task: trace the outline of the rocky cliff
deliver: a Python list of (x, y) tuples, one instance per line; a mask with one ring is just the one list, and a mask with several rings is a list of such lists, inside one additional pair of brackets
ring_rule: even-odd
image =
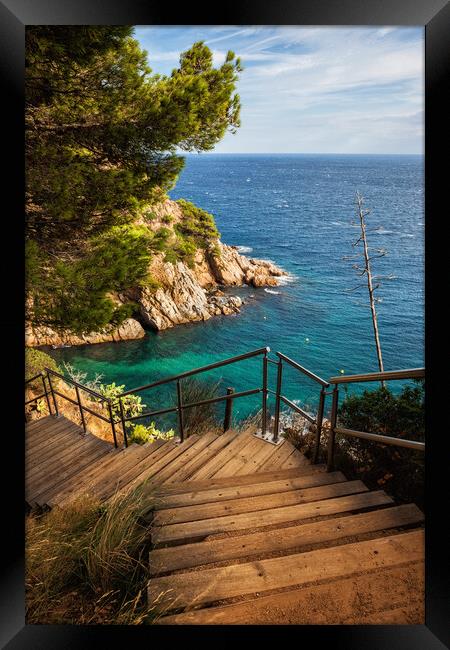
[[(162, 330), (184, 323), (207, 320), (216, 315), (238, 313), (243, 303), (239, 296), (225, 295), (221, 287), (249, 285), (256, 287), (277, 286), (280, 277), (288, 274), (268, 261), (249, 258), (239, 253), (238, 248), (215, 240), (206, 248), (197, 248), (193, 262), (189, 265), (183, 261), (167, 262), (163, 253), (153, 256), (149, 271), (157, 288), (133, 288), (112, 297), (119, 303), (133, 302), (139, 305), (135, 317), (127, 319), (120, 327), (79, 336), (67, 331), (59, 333), (47, 327), (34, 327), (28, 322), (26, 329), (26, 346), (53, 345), (76, 345), (142, 338), (145, 334), (143, 327)], [(151, 229), (161, 227), (170, 218), (171, 223), (176, 223), (183, 219), (178, 203), (167, 200), (152, 209), (153, 215)]]

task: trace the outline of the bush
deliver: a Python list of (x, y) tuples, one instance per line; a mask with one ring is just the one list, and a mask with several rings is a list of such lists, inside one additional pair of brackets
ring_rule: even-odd
[[(45, 366), (57, 372), (61, 372), (54, 359), (47, 354), (35, 348), (25, 348), (25, 381), (40, 373), (45, 371)], [(42, 381), (39, 379), (33, 382), (28, 385), (33, 389), (42, 389)]]
[(152, 495), (144, 497), (141, 487), (122, 494), (118, 493), (104, 505), (85, 496), (61, 509), (57, 508), (43, 515), (27, 517), (26, 524), (26, 624), (138, 624), (152, 621), (148, 618), (146, 590), (149, 543), (149, 530), (140, 524), (142, 516), (152, 507)]
[[(338, 435), (336, 449), (336, 465), (347, 474), (362, 477), (369, 485), (385, 489), (400, 501), (414, 501), (423, 508), (424, 496), (424, 453), (395, 446), (379, 444), (370, 441)], [(339, 411), (339, 425), (356, 430), (376, 433), (423, 442), (425, 438), (424, 395), (424, 382), (418, 379), (413, 387), (407, 385), (397, 397), (387, 387), (372, 391), (364, 391), (363, 395), (346, 397)]]
[(181, 208), (183, 213), (183, 219), (175, 227), (176, 231), (184, 237), (187, 237), (193, 240), (197, 246), (204, 248), (208, 246), (212, 239), (216, 239), (221, 236), (217, 229), (215, 224), (214, 217), (209, 213), (190, 202), (180, 198), (177, 202)]
[(147, 428), (145, 425), (141, 424), (134, 425), (131, 431), (128, 435), (128, 441), (131, 443), (144, 444), (153, 442), (158, 439), (169, 440), (173, 438), (175, 434), (174, 429), (164, 432), (156, 429), (155, 423), (153, 421)]

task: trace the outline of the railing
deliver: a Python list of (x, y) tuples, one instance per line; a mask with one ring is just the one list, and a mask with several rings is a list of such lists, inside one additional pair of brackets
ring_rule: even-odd
[(365, 439), (384, 444), (392, 445), (421, 451), (425, 451), (425, 443), (388, 436), (376, 433), (362, 432), (337, 426), (338, 405), (339, 395), (338, 385), (346, 383), (356, 383), (378, 381), (421, 378), (425, 377), (425, 368), (410, 369), (344, 376), (332, 377), (328, 382), (333, 385), (330, 430), (328, 445), (327, 471), (333, 471), (334, 465), (334, 455), (336, 434)]
[[(336, 434), (344, 435), (422, 451), (425, 449), (425, 443), (373, 433), (358, 431), (337, 426), (339, 392), (338, 388), (339, 384), (418, 378), (425, 377), (425, 369), (421, 368), (334, 377), (326, 381), (280, 352), (276, 353), (278, 360), (267, 358), (271, 348), (265, 347), (194, 369), (129, 390), (118, 396), (118, 408), (120, 415), (118, 419), (114, 418), (112, 400), (89, 388), (49, 368), (26, 381), (26, 385), (41, 378), (44, 393), (25, 401), (26, 405), (46, 397), (49, 413), (53, 414), (50, 401), (51, 395), (55, 415), (59, 414), (56, 395), (78, 406), (84, 431), (86, 431), (85, 411), (111, 425), (115, 448), (118, 447), (116, 425), (121, 424), (124, 446), (128, 447), (127, 430), (127, 423), (145, 418), (177, 412), (179, 436), (182, 443), (185, 437), (184, 414), (186, 409), (225, 401), (224, 432), (231, 427), (233, 400), (262, 393), (261, 436), (267, 437), (267, 401), (269, 393), (275, 396), (275, 410), (272, 442), (277, 443), (279, 438), (281, 402), (303, 416), (306, 420), (315, 425), (315, 445), (312, 462), (317, 464), (320, 448), (320, 440), (322, 431), (325, 400), (327, 395), (332, 395), (332, 400), (327, 455), (327, 470), (332, 471), (334, 467), (334, 454)], [(263, 356), (261, 386), (238, 392), (228, 387), (225, 395), (210, 398), (188, 403), (183, 403), (182, 380), (186, 378), (242, 361), (257, 356)], [(314, 417), (282, 394), (283, 364), (291, 366), (320, 385), (320, 391), (317, 415)], [(127, 396), (168, 384), (176, 382), (177, 405), (171, 407), (150, 411), (136, 415), (126, 416), (122, 399)], [(108, 417), (93, 410), (81, 401), (80, 391), (84, 391), (92, 396), (99, 402), (107, 405)], [(51, 377), (56, 377), (75, 388), (76, 400), (57, 390), (52, 382)], [(277, 382), (275, 391), (268, 388), (268, 363), (277, 365)], [(332, 392), (326, 391), (333, 384)]]
[[(277, 352), (278, 362), (272, 362), (277, 364), (277, 384), (275, 394), (276, 398), (273, 443), (278, 442), (279, 432), (280, 409), (281, 401), (290, 408), (300, 414), (311, 423), (315, 424), (316, 428), (316, 432), (315, 447), (312, 460), (313, 464), (317, 463), (320, 447), (320, 439), (322, 428), (326, 390), (329, 386), (329, 383), (280, 352)], [(282, 384), (283, 362), (289, 365), (313, 380), (321, 386), (317, 416), (315, 418), (293, 402), (281, 394), (282, 388)]]
[[(24, 405), (35, 402), (45, 396), (46, 397), (49, 414), (59, 416), (59, 411), (56, 396), (66, 400), (79, 407), (82, 426), (84, 431), (87, 431), (86, 423), (84, 413), (85, 411), (102, 420), (110, 424), (112, 430), (114, 445), (117, 449), (118, 445), (116, 431), (111, 399), (106, 397), (95, 391), (49, 368), (45, 368), (46, 375), (41, 373), (27, 380), (25, 386), (41, 376), (45, 393), (34, 397), (26, 401)], [(82, 403), (81, 398), (80, 391), (84, 391), (94, 397), (97, 401), (107, 405), (108, 418)], [(76, 400), (57, 390), (53, 384), (51, 378), (52, 376), (62, 380), (75, 388)], [(53, 397), (52, 398), (54, 413), (51, 407), (49, 396)], [(49, 385), (49, 390), (47, 390), (46, 379)]]
[[(231, 423), (233, 400), (252, 395), (262, 392), (262, 432), (266, 434), (267, 424), (267, 398), (268, 394), (267, 377), (268, 354), (271, 348), (265, 347), (191, 370), (187, 371), (171, 377), (159, 380), (125, 392), (119, 396), (119, 404), (121, 421), (125, 444), (127, 444), (126, 424), (143, 418), (153, 417), (170, 413), (178, 413), (178, 425), (180, 440), (183, 441), (185, 437), (184, 421), (183, 414), (186, 409), (225, 401), (226, 405), (224, 423), (224, 430), (228, 429)], [(188, 403), (183, 403), (182, 384), (183, 379), (248, 359), (257, 356), (263, 356), (262, 373), (262, 386), (243, 391), (235, 392), (232, 388), (228, 388), (226, 395), (206, 399)], [(177, 404), (167, 408), (151, 411), (132, 416), (125, 417), (122, 401), (123, 397), (164, 385), (176, 381), (177, 399)]]

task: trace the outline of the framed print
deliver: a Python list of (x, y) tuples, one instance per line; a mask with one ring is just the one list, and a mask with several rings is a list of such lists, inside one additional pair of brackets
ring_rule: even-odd
[(0, 0), (2, 35), (0, 42), (4, 106), (4, 315), (3, 414), (5, 543), (2, 583), (2, 647), (89, 647), (103, 643), (166, 639), (165, 634), (264, 634), (295, 633), (303, 643), (323, 642), (341, 648), (445, 648), (450, 644), (445, 421), (445, 299), (438, 280), (446, 278), (445, 183), (449, 6), (445, 1), (247, 3), (208, 8), (164, 6), (160, 3)]

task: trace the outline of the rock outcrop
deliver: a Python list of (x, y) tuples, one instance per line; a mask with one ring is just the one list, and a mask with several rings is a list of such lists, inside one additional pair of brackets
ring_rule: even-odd
[(107, 328), (101, 332), (94, 332), (83, 335), (78, 335), (67, 330), (62, 332), (58, 332), (48, 327), (33, 327), (31, 324), (27, 324), (25, 330), (25, 345), (31, 347), (48, 345), (57, 346), (93, 344), (98, 343), (139, 339), (145, 337), (145, 331), (141, 324), (135, 319), (129, 318), (124, 321), (118, 328)]
[[(158, 285), (157, 289), (136, 287), (111, 297), (117, 304), (131, 302), (136, 303), (138, 307), (135, 319), (129, 318), (117, 329), (109, 329), (80, 336), (68, 331), (60, 333), (46, 327), (35, 327), (28, 325), (26, 329), (26, 346), (55, 345), (80, 345), (142, 338), (145, 334), (145, 327), (160, 331), (184, 323), (207, 320), (213, 316), (238, 313), (243, 303), (239, 296), (226, 295), (220, 287), (249, 285), (254, 287), (277, 286), (280, 277), (288, 274), (269, 261), (249, 258), (241, 254), (236, 246), (229, 246), (215, 239), (207, 249), (198, 248), (191, 266), (181, 261), (173, 263), (164, 261), (165, 253), (154, 255), (148, 271)], [(151, 208), (151, 214), (140, 217), (139, 223), (148, 225), (151, 230), (178, 224), (183, 216), (180, 206), (175, 201), (167, 200)]]

